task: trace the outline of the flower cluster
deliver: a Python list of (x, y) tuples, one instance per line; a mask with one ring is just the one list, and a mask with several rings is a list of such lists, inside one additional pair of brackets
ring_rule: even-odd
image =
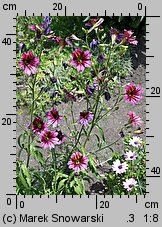
[(110, 30), (110, 34), (112, 42), (112, 44), (114, 44), (116, 40), (122, 43), (122, 44), (127, 43), (131, 44), (136, 45), (138, 44), (138, 40), (137, 42), (135, 35), (134, 37), (133, 34), (132, 30), (128, 30), (124, 29), (124, 33), (120, 33), (117, 29), (111, 28)]
[[(137, 151), (140, 151), (140, 147), (142, 146), (142, 139), (138, 137), (132, 137), (134, 138), (130, 138), (128, 142), (128, 145), (132, 146), (131, 149), (132, 150), (128, 150), (124, 153), (122, 162), (121, 163), (120, 159), (115, 159), (117, 160), (113, 161), (112, 168), (113, 172), (114, 172), (118, 175), (122, 175), (122, 174), (126, 175), (126, 179), (125, 180), (121, 180), (123, 181), (122, 184), (125, 189), (129, 192), (138, 187), (138, 181), (131, 177), (133, 173), (131, 169), (139, 155), (138, 155)], [(135, 145), (133, 141), (138, 141), (138, 145), (137, 142)], [(139, 148), (139, 150), (137, 149), (135, 148)], [(130, 176), (130, 178), (127, 177)], [(135, 149), (137, 150), (134, 150)]]
[(47, 35), (51, 33), (52, 33), (52, 31), (50, 27), (51, 21), (52, 23), (52, 18), (50, 18), (47, 16), (45, 16), (44, 19), (43, 24), (39, 25), (34, 25), (28, 26), (29, 30), (30, 28), (31, 30), (36, 32), (36, 38), (39, 39), (40, 39), (42, 35)]
[[(47, 112), (46, 116), (47, 120), (46, 124), (41, 118), (36, 117), (33, 122), (32, 125), (32, 130), (34, 134), (35, 135), (39, 135), (40, 140), (42, 148), (45, 149), (49, 148), (50, 149), (54, 148), (56, 144), (57, 145), (61, 145), (66, 139), (66, 136), (60, 131), (62, 130), (56, 129), (58, 126), (58, 125), (62, 120), (62, 116), (59, 115), (59, 113), (56, 108), (52, 108), (52, 110), (48, 112)], [(54, 130), (49, 130), (50, 126), (53, 126)], [(29, 129), (30, 127), (30, 123), (28, 127)]]

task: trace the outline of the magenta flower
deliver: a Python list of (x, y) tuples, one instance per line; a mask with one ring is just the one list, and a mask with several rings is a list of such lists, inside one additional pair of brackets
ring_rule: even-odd
[[(44, 129), (48, 127), (47, 126), (43, 121), (41, 118), (36, 117), (33, 122), (32, 125), (32, 130), (35, 135), (38, 134), (39, 134), (44, 130), (46, 130)], [(30, 123), (28, 127), (29, 129), (30, 127)]]
[(124, 188), (128, 190), (126, 191), (132, 191), (133, 188), (138, 186), (138, 185), (136, 180), (132, 178), (128, 179), (126, 179), (123, 183)]
[(82, 169), (83, 171), (87, 169), (87, 165), (89, 161), (88, 157), (87, 156), (83, 156), (80, 152), (75, 152), (77, 153), (73, 153), (71, 156), (71, 159), (68, 163), (69, 169), (74, 169), (75, 173), (79, 173)]
[(72, 65), (77, 67), (77, 71), (84, 71), (84, 69), (90, 67), (92, 64), (91, 60), (90, 62), (90, 57), (92, 56), (87, 49), (85, 52), (80, 49), (78, 49), (76, 50), (72, 53), (72, 58), (74, 59), (70, 60), (70, 61)]
[(90, 96), (93, 95), (93, 94), (95, 90), (95, 86), (93, 85), (88, 85), (86, 88), (86, 94)]
[(121, 163), (119, 159), (118, 158), (115, 162), (114, 160), (112, 167), (113, 171), (119, 174), (125, 173), (128, 168), (128, 166), (126, 162)]
[(29, 29), (36, 32), (36, 38), (39, 39), (40, 39), (42, 35), (43, 25), (37, 26), (39, 25), (32, 25), (27, 27), (29, 28)]
[(35, 74), (37, 72), (37, 68), (36, 67), (40, 65), (40, 61), (38, 57), (35, 57), (33, 53), (29, 51), (27, 53), (25, 52), (23, 53), (22, 58), (19, 62), (20, 69), (21, 67), (24, 71), (24, 74), (26, 74), (30, 76), (31, 74)]
[(93, 114), (91, 112), (83, 111), (84, 112), (80, 112), (79, 123), (80, 124), (86, 126), (90, 123), (89, 122), (93, 119)]
[(111, 27), (110, 32), (110, 33), (112, 44), (114, 44), (117, 39), (118, 41), (119, 31), (116, 29)]
[(71, 101), (72, 101), (76, 102), (76, 98), (72, 93), (67, 91), (67, 89), (63, 89), (64, 93), (66, 94), (66, 98), (70, 100)]
[(130, 121), (128, 122), (134, 126), (139, 126), (143, 123), (142, 122), (141, 118), (134, 113), (135, 112), (130, 111), (128, 114), (130, 118), (129, 120)]
[(131, 43), (129, 44), (137, 45), (138, 43), (138, 41), (137, 41), (135, 36), (133, 36), (133, 32), (130, 30), (128, 30), (124, 29), (124, 36), (127, 42)]
[(134, 105), (138, 103), (138, 101), (142, 100), (143, 97), (140, 95), (144, 92), (141, 87), (142, 86), (138, 86), (136, 87), (134, 83), (129, 83), (131, 84), (127, 84), (125, 88), (125, 95), (124, 97), (126, 102), (129, 102)]
[(57, 144), (59, 145), (63, 143), (66, 139), (65, 135), (63, 135), (61, 131), (56, 130), (56, 132), (59, 134), (57, 136), (58, 140)]
[(135, 152), (129, 151), (125, 153), (124, 156), (125, 160), (131, 161), (136, 160), (136, 159), (138, 156), (139, 155)]
[(67, 41), (60, 37), (54, 36), (53, 37), (49, 37), (50, 42), (51, 41), (54, 41), (56, 44), (63, 48), (67, 45), (73, 46), (70, 41)]
[(93, 28), (94, 26), (94, 29), (102, 29), (103, 28), (101, 24), (103, 23), (104, 19), (102, 18), (92, 18), (84, 25), (88, 28)]
[(49, 148), (51, 149), (55, 147), (54, 146), (58, 143), (59, 139), (57, 138), (58, 134), (56, 131), (49, 131), (48, 129), (44, 129), (46, 130), (42, 131), (40, 135), (41, 145), (44, 149)]
[(62, 116), (58, 114), (60, 113), (55, 109), (57, 108), (53, 108), (51, 111), (47, 112), (46, 116), (48, 120), (47, 126), (48, 124), (48, 126), (53, 125), (53, 127), (56, 127), (58, 123), (60, 123), (62, 120)]

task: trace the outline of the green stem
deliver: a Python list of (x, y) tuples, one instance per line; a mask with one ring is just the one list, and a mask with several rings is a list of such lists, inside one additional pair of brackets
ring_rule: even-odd
[[(114, 111), (116, 110), (114, 110), (116, 106), (119, 102), (119, 99), (121, 102), (120, 97), (121, 99), (120, 87), (118, 91), (119, 94), (116, 100), (116, 101), (111, 109), (111, 110), (108, 111), (97, 119), (98, 122), (100, 120), (104, 117), (110, 112), (112, 113), (110, 113), (109, 117)], [(112, 111), (113, 112), (111, 112), (111, 111)]]
[(96, 114), (97, 114), (98, 104), (99, 104), (100, 92), (99, 93), (97, 97), (95, 109), (93, 119), (91, 125), (91, 127), (88, 134), (83, 146), (85, 149), (86, 144), (89, 139), (91, 133), (95, 124), (94, 125)]
[(74, 149), (76, 147), (80, 139), (82, 132), (84, 126), (82, 124), (82, 126), (79, 133), (77, 140), (75, 144)]
[[(96, 153), (100, 151), (110, 147), (121, 139), (122, 138), (118, 138), (117, 140), (108, 145), (96, 150), (97, 151), (92, 152), (95, 153)], [(91, 153), (90, 151), (89, 153)]]
[(29, 166), (30, 156), (31, 155), (30, 148), (30, 144), (32, 132), (33, 116), (34, 109), (35, 105), (34, 98), (35, 100), (35, 93), (34, 88), (35, 88), (37, 73), (36, 75), (35, 73), (34, 78), (32, 85), (32, 102), (30, 114), (30, 129), (28, 133), (28, 147), (27, 162), (26, 166), (28, 167)]
[(55, 149), (51, 149), (52, 155), (52, 160), (53, 164), (52, 162), (54, 170), (56, 171), (57, 167), (56, 158), (56, 154)]
[(71, 101), (70, 109), (72, 118), (72, 120), (75, 132), (77, 131), (77, 129), (75, 124), (75, 120), (73, 110), (73, 101)]

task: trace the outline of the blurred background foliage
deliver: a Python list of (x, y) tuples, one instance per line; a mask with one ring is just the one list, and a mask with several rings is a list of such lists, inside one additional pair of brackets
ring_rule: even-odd
[[(82, 38), (84, 37), (85, 33), (79, 28), (84, 27), (85, 27), (85, 23), (91, 18), (97, 18), (94, 16), (89, 17), (73, 16), (67, 16), (65, 17), (52, 17), (53, 22), (52, 23), (50, 27), (51, 27), (54, 32), (57, 31), (57, 36), (62, 36), (60, 37), (64, 38), (68, 37), (71, 34), (75, 34)], [(122, 32), (125, 29), (129, 30), (130, 29), (134, 31), (134, 33), (138, 38), (142, 36), (145, 36), (145, 24), (146, 20), (144, 16), (113, 16), (108, 16), (104, 18), (103, 26), (108, 32), (111, 27), (112, 27), (117, 29)], [(19, 17), (18, 16), (17, 21), (18, 26), (22, 24), (25, 25), (22, 27), (21, 25), (21, 29), (24, 31), (25, 28), (29, 31), (27, 28), (30, 23), (30, 25), (35, 24), (41, 24), (42, 22), (42, 17)]]

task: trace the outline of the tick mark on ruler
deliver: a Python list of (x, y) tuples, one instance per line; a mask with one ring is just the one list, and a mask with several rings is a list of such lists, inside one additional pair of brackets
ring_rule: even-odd
[(146, 16), (147, 18), (151, 17), (149, 18), (156, 18), (161, 17), (157, 15), (153, 15), (151, 16)]
[(67, 7), (65, 5), (65, 17), (67, 14)]
[(16, 114), (6, 114), (6, 116), (16, 116)]
[(136, 194), (136, 203), (138, 203), (138, 196)]
[(157, 95), (155, 96), (156, 95), (151, 96), (147, 95), (149, 96), (146, 95), (147, 98), (158, 98), (161, 97)]
[(14, 32), (13, 34), (9, 33), (5, 35), (10, 36), (16, 36), (16, 34)]
[(96, 194), (96, 209), (98, 209), (98, 196)]

